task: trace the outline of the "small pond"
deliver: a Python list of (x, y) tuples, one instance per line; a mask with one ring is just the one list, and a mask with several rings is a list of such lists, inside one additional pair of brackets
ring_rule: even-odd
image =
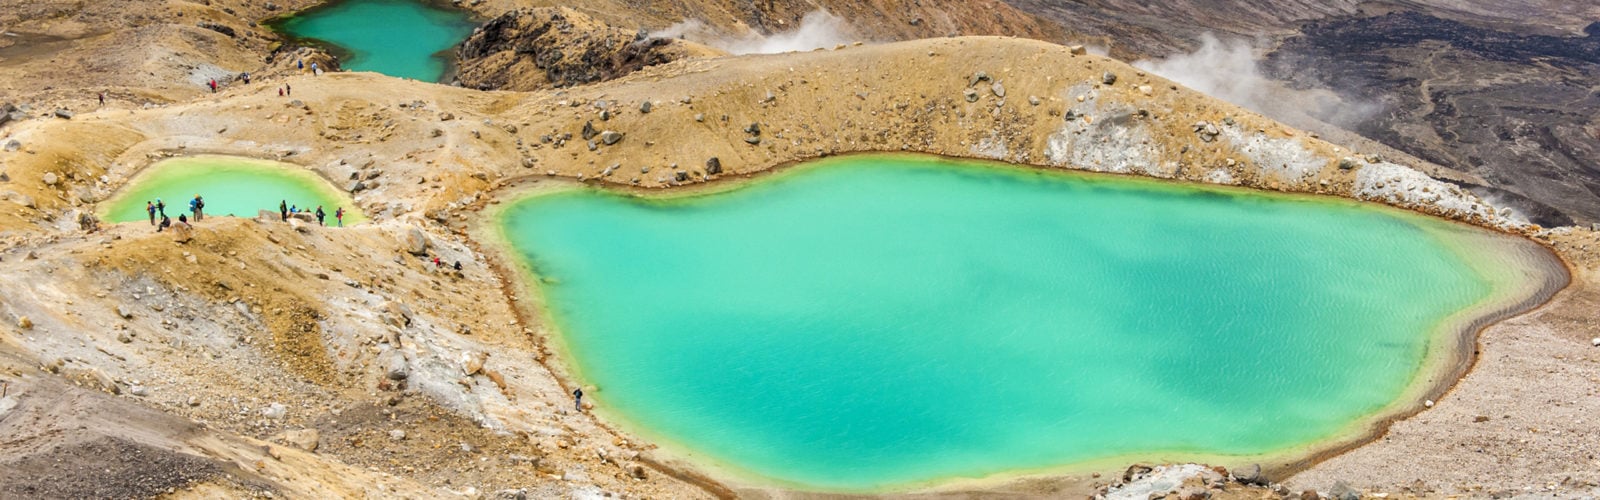
[(450, 50), (469, 35), (475, 27), (467, 12), (417, 0), (335, 0), (326, 4), (273, 22), (275, 29), (294, 37), (322, 42), (340, 56), (342, 69), (354, 71), (371, 71), (393, 76), (433, 82), (443, 79), (449, 67)]

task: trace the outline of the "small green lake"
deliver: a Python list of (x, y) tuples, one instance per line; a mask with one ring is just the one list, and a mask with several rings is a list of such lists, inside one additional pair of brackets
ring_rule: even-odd
[(320, 204), (328, 215), (326, 224), (335, 225), (333, 214), (340, 206), (347, 211), (344, 221), (346, 226), (366, 220), (349, 197), (312, 172), (300, 166), (270, 161), (236, 157), (204, 155), (169, 159), (150, 166), (130, 180), (128, 186), (100, 206), (100, 217), (111, 222), (148, 221), (145, 202), (164, 201), (168, 216), (174, 219), (189, 212), (189, 201), (198, 193), (206, 202), (205, 213), (208, 217), (221, 216), (255, 217), (261, 209), (277, 212), (281, 201), (313, 212)]
[(545, 190), (505, 205), (494, 219), (511, 253), (525, 265), (567, 364), (604, 416), (690, 460), (752, 482), (830, 492), (902, 489), (957, 479), (1069, 469), (1094, 461), (1276, 456), (1362, 433), (1378, 417), (1415, 404), (1453, 361), (1470, 322), (1529, 300), (1560, 263), (1531, 242), (1391, 209), (1344, 200), (1288, 196), (897, 155), (826, 159), (715, 192), (659, 197), (585, 188)]
[(334, 0), (325, 4), (273, 22), (274, 28), (293, 37), (318, 41), (331, 47), (340, 58), (342, 69), (354, 71), (370, 71), (392, 76), (432, 82), (441, 81), (449, 66), (449, 50), (470, 35), (475, 26), (467, 12), (417, 0)]

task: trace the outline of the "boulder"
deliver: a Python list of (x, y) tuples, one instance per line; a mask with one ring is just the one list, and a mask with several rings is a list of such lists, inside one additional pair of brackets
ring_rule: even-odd
[(1362, 497), (1361, 493), (1357, 491), (1342, 480), (1333, 486), (1329, 492), (1328, 497), (1337, 500), (1360, 500)]
[(56, 109), (53, 114), (58, 118), (67, 119), (71, 119), (76, 115), (71, 111), (63, 108), (61, 109)]
[(1343, 157), (1339, 162), (1337, 167), (1341, 170), (1352, 170), (1358, 167), (1359, 163), (1355, 159), (1351, 157)]
[(116, 311), (119, 316), (124, 319), (131, 319), (133, 315), (131, 308), (123, 305), (116, 306)]
[(402, 441), (406, 439), (407, 435), (405, 431), (399, 429), (395, 429), (388, 432), (390, 440), (397, 441)]
[(172, 233), (174, 241), (181, 243), (187, 243), (193, 239), (193, 229), (191, 225), (187, 223), (179, 221), (175, 221), (169, 229)]
[(409, 368), (403, 353), (396, 349), (387, 349), (377, 357), (377, 365), (383, 372), (385, 377), (389, 380), (398, 381), (407, 379), (409, 375)]
[(13, 139), (6, 142), (3, 149), (7, 152), (15, 152), (21, 148), (21, 144), (17, 139)]
[(55, 173), (51, 172), (46, 172), (41, 178), (42, 182), (48, 186), (52, 186), (56, 185), (59, 181), (59, 177)]
[(386, 322), (398, 327), (403, 327), (410, 326), (414, 320), (414, 313), (405, 303), (390, 301), (383, 304), (383, 309), (386, 314), (385, 321)]
[(1596, 347), (1600, 347), (1600, 337), (1596, 337), (1591, 340), (1592, 345)]
[(1042, 100), (1036, 96), (1030, 96), (1028, 99), (1029, 104), (1033, 106), (1037, 106), (1041, 104)]
[(640, 112), (647, 114), (651, 112), (653, 108), (653, 104), (647, 100), (640, 104)]
[(1069, 53), (1073, 55), (1087, 55), (1087, 48), (1082, 45), (1073, 45), (1068, 47)]
[(1106, 85), (1113, 85), (1118, 81), (1118, 76), (1114, 73), (1110, 71), (1107, 71), (1102, 74), (1102, 82)]
[(761, 125), (757, 122), (752, 122), (743, 129), (748, 134), (756, 136), (760, 136), (762, 133)]
[(93, 232), (98, 231), (100, 222), (97, 216), (90, 212), (84, 212), (79, 214), (77, 222), (81, 231), (88, 232)]
[(613, 145), (622, 140), (623, 134), (619, 132), (607, 130), (600, 133), (600, 139), (603, 144), (608, 145)]
[(761, 142), (761, 138), (756, 136), (745, 137), (744, 141), (748, 144), (753, 145), (759, 145)]
[(580, 134), (584, 141), (593, 139), (597, 135), (599, 134), (598, 130), (594, 128), (592, 122), (585, 122)]
[(968, 88), (963, 91), (963, 94), (966, 101), (970, 103), (975, 102), (979, 99), (979, 94), (975, 89)]
[(406, 230), (403, 241), (404, 247), (408, 253), (419, 256), (426, 255), (429, 247), (429, 240), (420, 228), (413, 226)]
[(286, 416), (287, 410), (286, 406), (280, 403), (275, 402), (264, 408), (260, 412), (263, 417), (274, 420), (283, 420)]
[(1262, 470), (1260, 464), (1252, 464), (1251, 466), (1240, 468), (1233, 471), (1234, 480), (1240, 483), (1250, 485), (1264, 486), (1269, 483), (1262, 474)]
[(315, 429), (301, 429), (297, 430), (291, 430), (282, 434), (281, 442), (299, 449), (310, 452), (316, 451), (320, 443), (320, 432)]
[(676, 171), (674, 175), (674, 179), (678, 182), (686, 182), (689, 178), (688, 173), (684, 171)]
[(723, 169), (719, 158), (713, 157), (706, 161), (706, 171), (707, 175), (717, 175), (722, 173)]
[(969, 87), (974, 87), (980, 82), (990, 80), (990, 77), (986, 72), (982, 71), (978, 71), (972, 75), (969, 79)]
[(357, 193), (368, 189), (370, 187), (363, 181), (354, 181), (347, 187), (347, 191), (351, 193)]
[(463, 368), (464, 375), (471, 376), (480, 373), (483, 369), (489, 354), (486, 352), (465, 352), (462, 354)]
[(998, 97), (1005, 97), (1006, 93), (1006, 90), (1002, 83), (996, 82), (991, 85), (991, 90), (994, 95)]
[(34, 326), (34, 324), (28, 316), (20, 316), (17, 321), (19, 328), (26, 330), (32, 329)]

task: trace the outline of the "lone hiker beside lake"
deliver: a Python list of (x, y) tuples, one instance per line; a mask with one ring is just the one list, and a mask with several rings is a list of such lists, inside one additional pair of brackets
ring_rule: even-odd
[(581, 400), (583, 396), (583, 392), (580, 388), (576, 388), (573, 392), (575, 399), (575, 407), (578, 412), (582, 412), (583, 409)]
[(203, 219), (203, 210), (205, 205), (202, 197), (197, 193), (194, 198), (190, 202), (190, 210), (194, 215), (194, 221), (198, 222)]

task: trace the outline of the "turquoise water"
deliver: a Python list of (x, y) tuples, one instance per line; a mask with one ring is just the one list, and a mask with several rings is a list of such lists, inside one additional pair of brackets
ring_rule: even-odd
[(260, 209), (277, 212), (281, 200), (313, 212), (319, 204), (327, 214), (327, 225), (334, 225), (335, 210), (342, 207), (347, 211), (344, 221), (347, 225), (366, 220), (348, 197), (314, 174), (298, 166), (267, 161), (223, 156), (197, 156), (170, 159), (151, 166), (131, 180), (128, 187), (101, 205), (101, 218), (111, 222), (147, 221), (146, 203), (161, 199), (166, 205), (166, 214), (174, 220), (181, 214), (188, 214), (189, 201), (197, 194), (204, 198), (206, 216), (225, 216), (256, 217)]
[(1425, 226), (1444, 222), (1341, 201), (1295, 199), (1099, 177), (1073, 176), (902, 156), (868, 156), (829, 160), (713, 195), (656, 199), (585, 189), (535, 195), (510, 205), (500, 219), (508, 244), (544, 283), (539, 290), (578, 376), (605, 415), (698, 460), (766, 481), (809, 489), (868, 490), (1131, 456), (1270, 453), (1332, 437), (1397, 400), (1422, 368), (1432, 335), (1447, 316), (1491, 297), (1495, 284)]
[(440, 81), (447, 68), (447, 59), (438, 55), (465, 39), (475, 27), (464, 11), (441, 8), (416, 0), (337, 0), (329, 4), (289, 18), (277, 23), (278, 29), (293, 36), (324, 41), (343, 50), (341, 65), (343, 69), (355, 71), (371, 71), (393, 76), (428, 81)]

